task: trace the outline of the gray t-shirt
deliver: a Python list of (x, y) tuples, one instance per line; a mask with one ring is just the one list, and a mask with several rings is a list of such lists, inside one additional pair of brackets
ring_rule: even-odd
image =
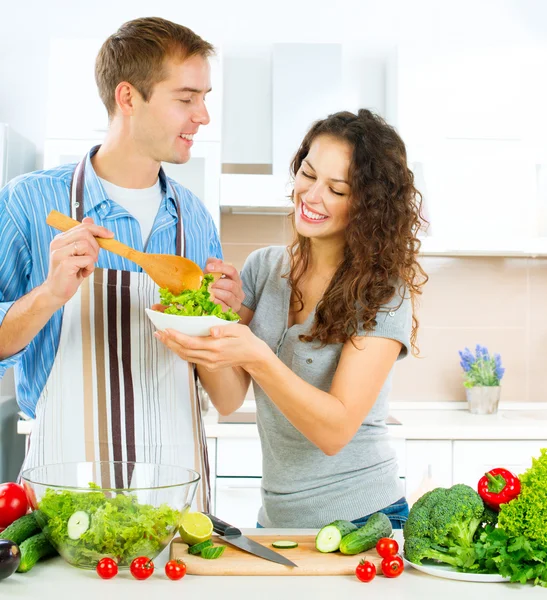
[[(389, 443), (385, 421), (388, 415), (388, 395), (391, 388), (392, 370), (370, 411), (352, 440), (335, 456), (327, 456), (292, 425), (254, 380), (253, 382), (257, 411), (257, 424), (263, 451), (262, 505), (257, 521), (265, 527), (319, 528), (336, 519), (355, 520), (388, 506), (403, 496), (394, 450)], [(298, 336), (310, 330), (315, 314), (315, 309), (304, 323), (287, 327), (291, 290), (287, 279), (282, 277), (290, 269), (287, 248), (276, 246), (257, 250), (249, 256), (242, 270), (243, 289), (246, 295), (244, 305), (255, 312), (250, 327), (295, 374), (319, 389), (329, 392), (343, 346), (335, 343), (319, 349), (319, 344), (299, 341)], [(399, 359), (409, 352), (412, 313), (410, 298), (405, 298), (397, 310), (402, 298), (398, 295), (377, 313), (377, 327), (366, 335), (395, 339), (403, 344)]]

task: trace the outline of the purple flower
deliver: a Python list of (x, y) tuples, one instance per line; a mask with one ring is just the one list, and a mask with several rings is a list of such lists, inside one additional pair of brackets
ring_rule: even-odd
[(505, 370), (502, 366), (501, 360), (501, 356), (499, 354), (495, 354), (494, 356), (495, 366), (495, 373), (498, 380), (501, 380), (504, 374)]
[(476, 347), (476, 351), (477, 359), (483, 358), (486, 361), (490, 360), (490, 358), (488, 350), (486, 347), (481, 347), (478, 343)]
[(471, 351), (466, 347), (464, 351), (459, 351), (459, 355), (461, 359), (460, 364), (464, 371), (466, 372), (470, 370), (472, 366), (475, 361), (475, 358)]

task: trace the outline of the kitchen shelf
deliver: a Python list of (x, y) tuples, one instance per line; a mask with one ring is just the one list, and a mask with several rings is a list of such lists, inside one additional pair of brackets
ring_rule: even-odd
[(421, 238), (422, 243), (420, 254), (426, 256), (481, 256), (504, 257), (547, 257), (547, 237), (539, 238), (519, 239), (519, 238), (503, 240), (485, 239), (454, 240), (432, 237)]

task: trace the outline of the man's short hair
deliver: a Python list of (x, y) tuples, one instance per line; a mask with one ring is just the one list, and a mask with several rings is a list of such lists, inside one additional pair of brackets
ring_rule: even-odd
[(214, 54), (214, 47), (188, 28), (158, 17), (135, 19), (125, 23), (103, 43), (95, 62), (95, 77), (100, 96), (111, 118), (116, 110), (115, 90), (120, 82), (126, 81), (136, 88), (146, 102), (150, 99), (154, 86), (166, 78), (165, 61), (172, 58), (181, 61), (197, 55), (206, 58)]

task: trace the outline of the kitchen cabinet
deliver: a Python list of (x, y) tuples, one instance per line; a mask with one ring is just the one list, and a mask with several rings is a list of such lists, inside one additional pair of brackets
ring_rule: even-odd
[(405, 480), (405, 495), (410, 506), (426, 492), (436, 487), (450, 487), (453, 481), (452, 464), (452, 441), (446, 440), (407, 440), (405, 446), (406, 459)]
[(256, 527), (257, 517), (261, 504), (261, 477), (217, 477), (216, 486), (215, 515), (221, 519), (240, 528), (249, 528)]
[(460, 46), (449, 42), (437, 45), (435, 52), (426, 44), (403, 44), (389, 60), (386, 92), (387, 120), (396, 127), (405, 142), (410, 166), (415, 174), (417, 187), (423, 195), (425, 210), (430, 225), (422, 251), (429, 254), (498, 255), (545, 255), (547, 251), (545, 232), (545, 208), (547, 204), (547, 190), (543, 182), (547, 159), (543, 141), (547, 132), (547, 118), (543, 107), (547, 99), (547, 86), (537, 74), (546, 70), (547, 53), (529, 48), (500, 48), (495, 52), (485, 47)]
[[(518, 475), (531, 466), (533, 457), (539, 456), (541, 448), (547, 447), (547, 440), (446, 440), (392, 439), (391, 444), (396, 451), (400, 477), (403, 481), (406, 498), (410, 506), (426, 492), (436, 487), (449, 487), (456, 483), (465, 483), (475, 489), (480, 478), (486, 471), (502, 465)], [(235, 523), (244, 527), (253, 527), (260, 502), (260, 485), (262, 470), (262, 455), (258, 438), (217, 438), (216, 507), (218, 516), (229, 522), (228, 517), (240, 519)]]
[(479, 479), (488, 471), (493, 468), (503, 466), (518, 476), (532, 465), (532, 458), (539, 456), (541, 448), (547, 447), (546, 440), (506, 441), (453, 441), (453, 483), (465, 483), (475, 488)]
[(217, 477), (262, 477), (262, 454), (260, 442), (258, 438), (218, 438), (217, 443)]

